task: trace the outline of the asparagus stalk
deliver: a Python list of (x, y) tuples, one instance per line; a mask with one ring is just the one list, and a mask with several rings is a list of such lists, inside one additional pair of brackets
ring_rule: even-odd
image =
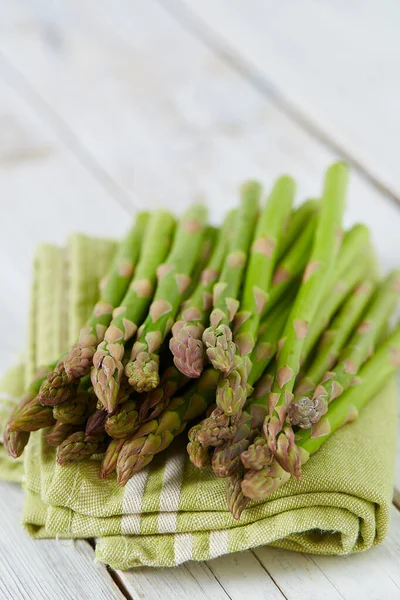
[[(357, 385), (351, 387), (330, 405), (327, 412), (318, 423), (314, 424), (310, 429), (304, 429), (296, 432), (296, 443), (300, 451), (302, 465), (306, 462), (337, 429), (357, 418), (359, 412), (377, 393), (381, 391), (400, 366), (400, 326), (397, 326), (387, 340), (380, 346), (372, 357), (364, 364), (359, 373)], [(244, 496), (256, 500), (261, 500), (281, 486), (289, 479), (290, 475), (279, 466), (275, 460), (271, 465), (256, 471), (247, 471), (242, 483), (242, 491)]]
[[(362, 322), (341, 353), (334, 371), (326, 371), (320, 383), (315, 390), (312, 398), (318, 405), (317, 415), (315, 414), (314, 401), (307, 404), (310, 411), (310, 418), (308, 418), (305, 410), (306, 406), (302, 406), (301, 422), (303, 426), (311, 426), (312, 422), (317, 422), (327, 408), (328, 403), (340, 396), (344, 390), (357, 380), (356, 376), (361, 366), (371, 353), (396, 306), (400, 293), (400, 271), (393, 271), (378, 288), (366, 313)], [(298, 416), (294, 408), (295, 422)]]
[(139, 213), (136, 222), (125, 239), (120, 245), (108, 276), (104, 278), (101, 288), (101, 296), (95, 307), (86, 327), (81, 330), (78, 343), (74, 345), (66, 356), (61, 357), (42, 383), (38, 396), (41, 403), (45, 405), (54, 406), (66, 401), (76, 395), (79, 377), (89, 373), (96, 347), (102, 340), (105, 332), (111, 320), (114, 307), (119, 304), (127, 289), (140, 250), (141, 240), (149, 218), (147, 213)]
[(279, 305), (282, 300), (295, 281), (302, 275), (308, 261), (312, 247), (317, 220), (316, 216), (312, 215), (310, 219), (306, 224), (303, 230), (299, 235), (298, 239), (289, 250), (289, 251), (280, 261), (274, 273), (269, 300), (267, 307), (267, 312)]
[(309, 199), (292, 212), (287, 228), (279, 242), (277, 253), (277, 260), (281, 261), (284, 256), (292, 250), (293, 246), (297, 243), (303, 232), (307, 227), (310, 221), (314, 221), (319, 209), (319, 200), (313, 199)]
[(63, 423), (59, 421), (53, 426), (52, 431), (44, 436), (47, 441), (51, 446), (56, 447), (60, 446), (62, 442), (68, 438), (72, 434), (80, 431), (80, 426), (67, 423)]
[(104, 435), (96, 436), (87, 436), (83, 430), (70, 435), (69, 437), (64, 440), (58, 448), (57, 459), (58, 464), (62, 465), (73, 462), (79, 462), (87, 459), (94, 455), (103, 451), (104, 447)]
[(43, 406), (39, 401), (37, 397), (35, 397), (18, 410), (11, 418), (8, 423), (7, 428), (9, 432), (23, 431), (28, 432), (36, 431), (45, 427), (52, 426), (55, 421), (53, 415), (53, 410), (51, 406)]
[(233, 341), (230, 325), (239, 307), (238, 297), (244, 274), (247, 259), (247, 255), (253, 235), (261, 191), (261, 186), (256, 182), (249, 181), (241, 187), (241, 203), (237, 212), (228, 254), (225, 260), (219, 280), (213, 287), (213, 309), (210, 315), (210, 326), (203, 332), (203, 340), (208, 358), (215, 368), (226, 374), (232, 369), (236, 347)]
[(242, 485), (243, 475), (241, 471), (234, 473), (227, 482), (226, 490), (226, 494), (228, 507), (231, 513), (235, 520), (239, 520), (244, 509), (248, 505), (249, 499), (244, 496), (242, 489)]
[(87, 421), (85, 431), (86, 435), (91, 436), (98, 435), (105, 432), (105, 423), (108, 416), (108, 412), (104, 409), (96, 409), (89, 417)]
[(273, 272), (276, 260), (278, 243), (283, 233), (284, 225), (289, 216), (292, 207), (295, 189), (295, 182), (290, 178), (285, 176), (278, 179), (259, 219), (250, 253), (241, 300), (240, 309), (235, 318), (234, 341), (236, 345), (236, 350), (233, 364), (237, 365), (227, 374), (221, 378), (217, 390), (217, 406), (229, 415), (239, 413), (245, 404), (247, 396), (247, 379), (252, 367), (251, 362), (248, 358), (254, 348), (261, 318), (267, 305), (271, 286)]
[(170, 247), (175, 224), (173, 216), (168, 211), (157, 211), (151, 216), (149, 224), (146, 230), (139, 262), (128, 290), (119, 307), (114, 310), (113, 318), (104, 335), (104, 339), (98, 346), (93, 358), (94, 367), (91, 373), (91, 379), (96, 395), (108, 412), (112, 412), (115, 408), (124, 368), (122, 361), (126, 342), (134, 335), (146, 316), (153, 294), (158, 266), (164, 261)]
[(341, 163), (336, 163), (329, 168), (326, 175), (319, 219), (310, 260), (303, 276), (303, 281), (295, 301), (283, 334), (283, 342), (278, 355), (275, 381), (269, 398), (270, 412), (264, 423), (264, 431), (270, 448), (282, 466), (297, 477), (301, 475), (301, 465), (296, 446), (286, 445), (282, 428), (286, 418), (288, 406), (293, 398), (293, 390), (295, 379), (299, 371), (304, 342), (308, 333), (309, 325), (313, 319), (319, 303), (329, 283), (333, 270), (340, 243), (341, 222), (344, 209), (344, 202), (347, 179), (347, 167)]
[(6, 424), (3, 436), (3, 444), (8, 455), (13, 458), (17, 458), (21, 455), (29, 440), (31, 432), (27, 431), (12, 430), (9, 426), (14, 417), (18, 418), (21, 410), (30, 402), (35, 398), (48, 371), (48, 368), (38, 370), (32, 382), (23, 395), (17, 407), (10, 416)]
[(188, 377), (180, 372), (175, 365), (172, 365), (164, 371), (160, 381), (160, 385), (156, 388), (147, 393), (146, 397), (140, 402), (138, 410), (139, 411), (138, 420), (141, 423), (157, 418), (162, 411), (167, 407), (170, 400), (180, 388), (184, 386), (188, 381)]
[(249, 376), (248, 383), (252, 386), (257, 382), (269, 364), (276, 354), (279, 342), (291, 309), (291, 305), (293, 298), (287, 293), (282, 302), (271, 311), (264, 320), (259, 328), (259, 332), (256, 344), (250, 358), (252, 364), (252, 368)]
[(21, 456), (29, 440), (30, 432), (20, 431), (11, 431), (7, 425), (3, 435), (3, 444), (5, 449), (7, 453), (10, 457), (15, 458)]
[(314, 318), (310, 325), (309, 333), (304, 343), (301, 363), (304, 363), (304, 356), (309, 355), (316, 343), (336, 312), (348, 295), (355, 287), (361, 281), (366, 277), (376, 279), (373, 252), (370, 241), (370, 233), (368, 228), (360, 223), (344, 233), (343, 240), (329, 286), (317, 310)]
[(219, 228), (208, 224), (205, 228), (204, 234), (198, 257), (192, 272), (191, 281), (182, 298), (182, 303), (180, 308), (183, 309), (184, 306), (192, 296), (203, 271), (206, 267), (214, 250), (217, 239), (220, 233)]
[(295, 388), (295, 399), (291, 404), (289, 408), (289, 417), (291, 424), (303, 427), (305, 424), (298, 420), (297, 409), (298, 396), (302, 396), (312, 393), (315, 389), (326, 371), (330, 371), (336, 365), (340, 352), (348, 340), (350, 336), (360, 321), (363, 313), (372, 296), (374, 289), (374, 284), (367, 280), (356, 287), (330, 325), (323, 334), (319, 344), (317, 353), (306, 375)]
[(105, 424), (105, 430), (108, 435), (114, 439), (122, 439), (133, 433), (136, 428), (137, 430), (138, 410), (138, 404), (136, 400), (129, 400), (117, 408), (115, 412), (106, 419)]
[(76, 397), (69, 400), (53, 408), (53, 415), (56, 420), (64, 424), (83, 425), (94, 411), (96, 407), (96, 398), (93, 393), (93, 391), (87, 390), (81, 390)]
[[(196, 459), (196, 455), (202, 455), (201, 466), (207, 463), (205, 457), (210, 455), (206, 451), (210, 446), (218, 447), (222, 444), (229, 447), (229, 441), (235, 433), (238, 425), (241, 421), (240, 415), (227, 415), (221, 408), (215, 408), (201, 423), (189, 432), (189, 436), (193, 436), (192, 443), (188, 448), (189, 456), (195, 466), (200, 466), (200, 462)], [(262, 373), (273, 358), (277, 350), (280, 337), (288, 317), (291, 297), (287, 295), (280, 311), (277, 306), (268, 316), (262, 324), (259, 337), (252, 355), (252, 367), (247, 384), (253, 386), (260, 378)], [(262, 389), (261, 396), (265, 391), (265, 386), (258, 385)], [(271, 375), (267, 376), (271, 381)]]
[(195, 204), (186, 212), (179, 225), (171, 252), (167, 258), (167, 262), (159, 267), (158, 272), (159, 282), (147, 317), (140, 329), (139, 336), (132, 349), (131, 361), (125, 366), (125, 371), (131, 385), (138, 392), (149, 391), (159, 385), (159, 351), (161, 345), (172, 326), (183, 295), (190, 282), (190, 275), (193, 269), (200, 247), (205, 227), (206, 211), (204, 207)]
[(183, 431), (189, 421), (201, 415), (215, 397), (215, 390), (219, 374), (212, 369), (207, 369), (181, 398), (174, 398), (167, 409), (156, 419), (143, 424), (135, 434), (124, 443), (120, 452), (117, 462), (117, 473), (119, 485), (125, 485), (132, 475), (143, 468), (153, 460), (154, 455), (167, 448), (175, 437)]
[(137, 215), (134, 225), (119, 246), (114, 261), (102, 287), (100, 301), (96, 304), (86, 327), (81, 329), (78, 342), (71, 349), (64, 359), (64, 366), (66, 374), (70, 380), (78, 379), (89, 373), (97, 346), (100, 344), (111, 321), (114, 309), (119, 306), (127, 291), (141, 250), (142, 243), (149, 221), (149, 213), (143, 212)]
[(126, 441), (125, 439), (112, 439), (109, 443), (106, 450), (102, 463), (100, 473), (100, 478), (106, 478), (116, 470), (117, 463), (120, 452), (122, 448)]
[(235, 212), (231, 211), (227, 216), (223, 226), (219, 232), (216, 245), (208, 263), (200, 275), (200, 279), (191, 296), (185, 303), (179, 318), (172, 327), (172, 337), (169, 344), (170, 349), (174, 357), (174, 362), (177, 368), (185, 375), (190, 378), (195, 378), (199, 377), (204, 367), (204, 349), (202, 339), (203, 332), (212, 307), (212, 291), (214, 284), (218, 279), (223, 262), (227, 252), (229, 237), (234, 221)]
[(38, 401), (45, 406), (52, 407), (67, 401), (76, 395), (80, 381), (76, 379), (71, 380), (70, 376), (66, 373), (64, 365), (64, 359), (62, 358), (44, 380), (38, 392)]

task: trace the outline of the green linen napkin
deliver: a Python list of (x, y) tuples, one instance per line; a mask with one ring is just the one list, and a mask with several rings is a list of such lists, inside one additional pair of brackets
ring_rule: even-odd
[[(382, 541), (387, 532), (394, 470), (396, 427), (396, 386), (394, 381), (362, 411), (358, 420), (344, 427), (334, 435), (304, 467), (302, 482), (291, 480), (263, 503), (251, 503), (239, 522), (235, 522), (226, 508), (224, 481), (216, 479), (210, 470), (197, 471), (186, 457), (184, 434), (167, 451), (159, 455), (148, 467), (134, 476), (124, 489), (118, 486), (114, 476), (102, 481), (98, 477), (100, 458), (61, 467), (55, 463), (55, 450), (46, 444), (41, 432), (34, 433), (25, 452), (24, 470), (25, 499), (23, 524), (32, 537), (96, 538), (96, 558), (118, 570), (140, 565), (173, 566), (189, 560), (206, 560), (227, 553), (267, 544), (294, 550), (323, 554), (343, 554), (364, 550)], [(74, 235), (60, 261), (59, 249), (48, 246), (42, 248), (35, 265), (27, 371), (31, 374), (39, 364), (53, 360), (73, 341), (96, 299), (99, 280), (109, 264), (114, 248), (111, 243)], [(8, 407), (21, 392), (20, 371), (13, 369), (0, 389), (7, 394)], [(6, 470), (0, 461), (0, 477), (7, 477)], [(51, 277), (42, 272), (52, 264)]]

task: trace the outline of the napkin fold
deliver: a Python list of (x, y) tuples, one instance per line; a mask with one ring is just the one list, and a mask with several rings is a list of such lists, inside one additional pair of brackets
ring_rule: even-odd
[[(209, 468), (199, 472), (188, 460), (185, 449), (186, 439), (185, 433), (142, 471), (134, 475), (125, 488), (118, 487), (115, 475), (101, 481), (98, 476), (101, 456), (81, 463), (59, 466), (56, 462), (56, 450), (48, 445), (41, 432), (32, 433), (23, 461), (9, 459), (0, 446), (0, 478), (23, 482), (25, 493), (23, 524), (28, 533), (35, 538), (96, 538), (96, 558), (117, 570), (138, 566), (174, 566), (188, 560), (207, 560), (228, 553), (268, 544), (292, 550), (320, 554), (344, 554), (365, 550), (382, 541), (387, 533), (392, 495), (396, 438), (396, 385), (393, 379), (382, 392), (366, 406), (358, 420), (337, 431), (305, 465), (301, 482), (291, 480), (262, 503), (252, 502), (237, 523), (226, 509), (225, 482), (215, 477)], [(26, 364), (9, 369), (0, 384), (0, 434), (9, 415), (22, 393), (25, 384), (39, 366), (54, 361), (73, 343), (97, 299), (100, 279), (107, 270), (115, 250), (114, 242), (74, 234), (70, 239), (65, 250), (49, 245), (40, 245), (34, 261), (34, 276)]]

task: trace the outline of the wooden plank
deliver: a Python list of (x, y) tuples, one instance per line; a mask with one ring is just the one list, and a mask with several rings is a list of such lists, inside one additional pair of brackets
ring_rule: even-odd
[(78, 540), (74, 542), (62, 540), (57, 542), (53, 540), (34, 541), (28, 537), (21, 527), (19, 522), (23, 500), (23, 490), (14, 484), (0, 482), (0, 562), (1, 566), (0, 585), (0, 597), (5, 600), (25, 599), (30, 600), (44, 600), (51, 599), (70, 600), (89, 599), (121, 600), (125, 597), (113, 581), (104, 565), (93, 563), (94, 551), (86, 541)]
[(400, 22), (400, 13), (397, 0), (384, 0), (377, 5), (373, 0), (356, 0), (352, 2), (307, 1), (278, 3), (273, 0), (251, 0), (245, 3), (235, 0), (168, 0), (162, 4), (173, 11), (194, 31), (226, 55), (257, 85), (268, 91), (271, 97), (300, 123), (319, 132), (366, 170), (376, 180), (400, 199), (400, 179), (397, 162), (397, 140), (400, 134), (400, 121), (397, 108), (400, 100), (400, 88), (398, 78), (392, 75), (400, 69), (400, 43), (398, 33)]
[[(118, 237), (127, 227), (128, 211), (121, 207), (63, 144), (48, 125), (13, 89), (0, 79), (0, 120), (2, 133), (0, 141), (0, 183), (2, 210), (0, 222), (0, 280), (8, 284), (0, 286), (0, 301), (4, 342), (0, 348), (0, 367), (1, 373), (16, 360), (24, 344), (32, 258), (36, 244), (44, 241), (63, 244), (70, 233), (79, 229), (91, 234)], [(107, 218), (112, 213), (113, 219)]]
[(398, 559), (400, 551), (400, 513), (393, 507), (391, 514), (391, 524), (388, 535), (384, 543), (364, 553), (359, 553), (344, 557), (319, 556), (303, 554), (266, 547), (257, 548), (254, 553), (288, 599), (295, 600), (307, 600), (315, 596), (317, 589), (319, 598), (326, 600), (382, 600), (400, 598), (400, 564)]
[[(189, 563), (175, 568), (139, 568), (117, 573), (124, 587), (135, 600), (157, 600), (161, 598), (165, 600), (183, 600), (189, 598), (193, 600), (225, 600), (236, 597), (229, 596), (204, 563)], [(265, 573), (265, 579), (269, 578)]]
[(249, 597), (257, 598), (257, 600), (281, 600), (286, 597), (277, 586), (271, 577), (256, 558), (252, 552), (248, 551), (239, 553), (229, 554), (208, 562), (207, 564), (215, 576), (229, 595), (232, 600), (248, 600)]

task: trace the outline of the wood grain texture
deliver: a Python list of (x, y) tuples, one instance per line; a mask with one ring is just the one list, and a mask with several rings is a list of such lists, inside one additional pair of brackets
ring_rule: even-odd
[(400, 87), (397, 74), (400, 67), (400, 45), (398, 31), (400, 24), (400, 12), (397, 0), (382, 0), (379, 4), (372, 0), (353, 0), (349, 2), (338, 2), (306, 0), (299, 2), (294, 0), (278, 3), (273, 0), (207, 0), (200, 2), (193, 0), (166, 0), (165, 4), (185, 19), (184, 8), (188, 7), (198, 22), (190, 24), (202, 35), (212, 38), (216, 46), (241, 63), (241, 69), (274, 97), (275, 101), (296, 119), (325, 137), (349, 156), (400, 200), (400, 179), (397, 162), (397, 140), (400, 134), (400, 120), (398, 110)]
[(23, 491), (19, 486), (0, 481), (0, 599), (5, 600), (48, 600), (56, 598), (62, 600), (95, 600), (123, 600), (124, 596), (113, 582), (104, 565), (93, 563), (94, 551), (85, 540), (70, 541), (62, 540), (35, 541), (29, 538), (20, 525), (20, 517), (23, 501)]
[(386, 600), (400, 598), (400, 563), (398, 559), (400, 552), (400, 512), (393, 507), (391, 515), (391, 525), (388, 536), (383, 544), (372, 549), (365, 553), (359, 553), (344, 557), (332, 557), (300, 554), (267, 547), (258, 548), (254, 552), (257, 557), (287, 598), (295, 600), (307, 600), (314, 598), (325, 600)]
[[(131, 597), (136, 600), (157, 600), (161, 598), (165, 600), (185, 599), (198, 600), (226, 600), (233, 597), (226, 593), (223, 587), (204, 563), (190, 563), (174, 568), (140, 568), (118, 573), (120, 580)], [(265, 584), (270, 577), (264, 572)]]
[[(0, 137), (0, 187), (1, 201), (0, 236), (0, 281), (8, 283), (0, 285), (0, 302), (2, 318), (2, 333), (4, 341), (0, 347), (0, 368), (2, 372), (16, 361), (23, 347), (26, 336), (28, 298), (30, 289), (30, 274), (35, 246), (40, 242), (64, 244), (68, 235), (78, 229), (91, 234), (112, 237), (120, 236), (129, 225), (129, 212), (121, 207), (96, 179), (85, 169), (73, 153), (61, 143), (47, 122), (13, 89), (0, 79), (0, 121), (2, 133)], [(106, 217), (110, 213), (115, 217), (111, 220)]]

